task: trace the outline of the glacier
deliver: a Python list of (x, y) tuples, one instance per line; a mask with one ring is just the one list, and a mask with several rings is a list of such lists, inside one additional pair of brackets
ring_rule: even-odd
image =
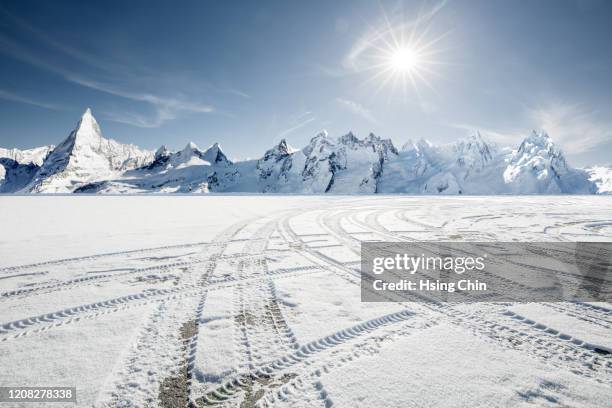
[(217, 142), (203, 150), (190, 141), (182, 150), (172, 151), (163, 145), (155, 152), (103, 137), (100, 127), (89, 107), (67, 138), (56, 146), (46, 146), (28, 150), (0, 149), (0, 193), (86, 193), (111, 194), (168, 193), (250, 193), (315, 194), (410, 194), (421, 195), (604, 194), (611, 193), (612, 169), (608, 166), (596, 166), (580, 169), (570, 166), (561, 149), (545, 131), (534, 131), (524, 139), (516, 149), (501, 147), (484, 139), (478, 132), (454, 143), (435, 145), (424, 139), (407, 143), (398, 150), (390, 139), (384, 139), (372, 133), (361, 140), (351, 132), (336, 138), (323, 131), (316, 135), (301, 149), (292, 148), (284, 138), (256, 160), (231, 161)]

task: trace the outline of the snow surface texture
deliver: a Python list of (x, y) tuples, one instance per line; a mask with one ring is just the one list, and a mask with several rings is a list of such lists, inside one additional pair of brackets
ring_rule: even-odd
[[(76, 385), (79, 407), (183, 407), (190, 403), (199, 407), (404, 407), (545, 406), (604, 407), (612, 400), (612, 356), (604, 351), (612, 349), (612, 305), (581, 303), (485, 303), (454, 305), (411, 303), (361, 303), (359, 284), (359, 244), (366, 240), (427, 240), (612, 241), (611, 196), (500, 197), (396, 197), (372, 196), (334, 197), (259, 196), (55, 197), (0, 196), (0, 223), (7, 232), (0, 239), (0, 385)], [(216, 157), (202, 158), (191, 149), (181, 159), (214, 162)]]
[(312, 194), (367, 194), (376, 193), (446, 195), (469, 194), (586, 194), (611, 192), (612, 169), (605, 167), (595, 167), (583, 170), (570, 167), (560, 149), (545, 132), (532, 132), (516, 149), (500, 148), (486, 141), (477, 133), (464, 140), (449, 145), (435, 146), (423, 139), (415, 143), (407, 143), (399, 152), (389, 139), (384, 139), (372, 134), (361, 140), (351, 133), (337, 138), (331, 137), (324, 131), (316, 135), (304, 149), (292, 149), (284, 139), (267, 151), (261, 159), (231, 162), (217, 143), (204, 150), (191, 143), (176, 153), (163, 146), (154, 153), (104, 138), (92, 112), (88, 109), (68, 138), (54, 148), (46, 147), (24, 151), (0, 149), (0, 179), (0, 193), (198, 193), (221, 192)]

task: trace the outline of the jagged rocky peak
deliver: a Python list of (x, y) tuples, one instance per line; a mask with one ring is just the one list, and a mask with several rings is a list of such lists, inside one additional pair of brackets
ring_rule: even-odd
[(401, 148), (401, 151), (405, 152), (407, 151), (411, 151), (416, 149), (416, 145), (412, 139), (408, 139), (408, 141), (403, 144)]
[(100, 127), (92, 113), (91, 108), (87, 108), (81, 117), (75, 128), (70, 135), (68, 139), (73, 138), (76, 144), (99, 144), (102, 140), (102, 133)]
[[(192, 141), (179, 151), (171, 151), (163, 145), (156, 152), (140, 150), (135, 146), (104, 138), (91, 109), (87, 109), (69, 135), (55, 149), (43, 148), (23, 151), (0, 149), (0, 172), (0, 192), (43, 192), (47, 193), (88, 192), (201, 192), (210, 191), (316, 193), (352, 194), (356, 193), (497, 194), (544, 194), (610, 192), (608, 169), (595, 168), (588, 170), (573, 169), (566, 161), (562, 152), (545, 131), (530, 133), (513, 151), (487, 142), (478, 131), (455, 143), (435, 145), (422, 138), (415, 143), (410, 141), (403, 146), (401, 156), (390, 140), (371, 133), (362, 139), (352, 132), (333, 138), (325, 131), (321, 131), (300, 151), (294, 151), (283, 138), (258, 160), (232, 163), (217, 143), (201, 151)], [(39, 168), (34, 161), (34, 156), (43, 162)]]
[(144, 168), (150, 170), (160, 168), (166, 166), (169, 162), (173, 154), (165, 145), (161, 145), (157, 150), (154, 155), (153, 161), (145, 165)]
[(163, 145), (159, 147), (155, 153), (154, 158), (156, 160), (166, 157), (170, 156), (171, 153), (169, 149), (164, 145)]
[(310, 144), (311, 145), (330, 144), (334, 144), (334, 140), (331, 138), (326, 130), (322, 130), (322, 131), (318, 133), (311, 139)]
[(295, 150), (289, 146), (283, 137), (279, 143), (272, 148), (266, 151), (263, 157), (263, 160), (266, 161), (273, 159), (275, 161), (279, 161), (291, 155)]
[(180, 154), (185, 156), (200, 152), (197, 145), (194, 142), (190, 141), (182, 150), (178, 152)]
[(533, 130), (531, 134), (525, 138), (519, 147), (517, 153), (521, 154), (524, 153), (537, 154), (544, 151), (547, 151), (549, 155), (562, 155), (561, 151), (555, 144), (552, 139), (544, 129), (539, 131)]
[[(70, 167), (76, 167), (83, 166), (97, 169), (100, 165), (101, 160), (96, 160), (99, 155), (98, 153), (106, 139), (103, 139), (100, 127), (94, 117), (90, 108), (87, 108), (76, 125), (67, 138), (62, 141), (47, 157), (42, 166), (39, 175), (43, 177), (63, 171)], [(103, 163), (108, 167), (108, 160)]]
[(330, 139), (330, 137), (327, 131), (328, 130), (322, 130), (318, 133), (312, 138), (310, 143), (313, 143), (314, 141), (326, 139)]
[(471, 133), (468, 137), (464, 142), (468, 147), (475, 146), (479, 148), (488, 148), (489, 144), (484, 139), (479, 131), (474, 131), (476, 132)]
[(232, 163), (226, 156), (223, 152), (221, 146), (216, 142), (212, 145), (203, 153), (202, 158), (212, 164), (230, 164)]
[(531, 134), (524, 139), (517, 150), (512, 154), (512, 162), (523, 162), (535, 160), (537, 158), (541, 161), (549, 161), (551, 165), (564, 168), (567, 166), (563, 152), (553, 141), (545, 130), (537, 131), (533, 130)]
[(362, 141), (357, 138), (353, 133), (354, 132), (350, 131), (347, 134), (342, 136), (338, 138), (338, 143), (353, 148), (362, 145)]
[(383, 139), (372, 132), (368, 133), (370, 134), (363, 140), (367, 143), (373, 143), (371, 144), (377, 143), (381, 143), (390, 141), (390, 139)]
[(285, 156), (291, 154), (292, 150), (283, 137), (276, 148), (279, 153), (279, 154)]
[(176, 165), (189, 162), (193, 159), (199, 160), (198, 159), (203, 160), (203, 153), (194, 142), (189, 142), (183, 149), (172, 155), (172, 160)]
[(322, 153), (326, 149), (330, 148), (335, 144), (333, 139), (331, 138), (326, 130), (323, 130), (316, 135), (316, 136), (312, 138), (309, 144), (303, 149), (303, 153), (307, 156), (311, 156), (313, 154)]
[(430, 141), (424, 138), (421, 138), (416, 142), (415, 147), (417, 151), (426, 151), (432, 149), (434, 146)]
[(389, 138), (383, 139), (371, 132), (364, 140), (365, 145), (373, 146), (374, 150), (379, 150), (383, 153), (386, 158), (390, 152), (394, 154), (398, 155), (399, 153), (397, 149)]
[(560, 148), (556, 146), (548, 134), (544, 131), (534, 131), (523, 140), (518, 149), (511, 154), (508, 161), (508, 165), (504, 171), (503, 176), (506, 183), (515, 186), (515, 192), (535, 191), (546, 194), (571, 192), (578, 193), (589, 193), (592, 188), (582, 174), (569, 166)]
[(468, 163), (472, 164), (476, 164), (480, 167), (484, 167), (487, 163), (493, 159), (494, 151), (494, 147), (485, 141), (481, 135), (477, 130), (465, 139), (458, 142), (455, 146), (455, 150), (458, 155), (457, 163), (461, 165)]

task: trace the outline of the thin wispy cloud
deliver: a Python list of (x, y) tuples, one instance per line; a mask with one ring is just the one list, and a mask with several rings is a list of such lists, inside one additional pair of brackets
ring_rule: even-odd
[[(149, 104), (152, 108), (153, 114), (149, 116), (123, 110), (105, 112), (105, 116), (110, 120), (139, 127), (160, 127), (166, 122), (177, 118), (186, 113), (197, 113), (206, 114), (218, 111), (210, 104), (182, 97), (161, 95), (129, 88), (139, 83), (139, 76), (131, 73), (122, 65), (109, 62), (95, 55), (74, 48), (55, 40), (45, 33), (21, 19), (10, 14), (0, 7), (0, 13), (5, 15), (26, 32), (45, 46), (81, 63), (88, 65), (105, 74), (104, 76), (118, 80), (117, 85), (109, 82), (88, 78), (44, 57), (44, 53), (37, 52), (4, 35), (0, 34), (0, 52), (39, 68), (56, 74), (69, 82), (115, 96), (142, 103)], [(231, 94), (242, 98), (249, 99), (250, 95), (234, 88), (228, 87), (221, 88), (208, 86), (218, 92)], [(36, 101), (17, 100), (14, 94), (11, 100), (44, 107)], [(129, 84), (122, 86), (118, 83)], [(6, 100), (10, 95), (4, 97)]]
[(104, 118), (110, 121), (121, 123), (143, 128), (157, 128), (167, 121), (176, 118), (176, 113), (168, 109), (162, 107), (158, 107), (153, 115), (144, 115), (137, 113), (126, 111), (126, 112), (118, 110), (110, 111), (103, 111), (102, 114)]
[(70, 46), (61, 42), (57, 41), (46, 33), (19, 17), (9, 12), (0, 5), (0, 13), (5, 16), (23, 31), (28, 32), (39, 41), (56, 50), (78, 61), (103, 70), (116, 72), (124, 69), (122, 64), (110, 62), (98, 56)]
[(316, 120), (316, 117), (310, 112), (306, 112), (299, 117), (297, 123), (295, 123), (289, 127), (279, 132), (277, 136), (280, 139), (284, 138), (302, 128), (312, 122)]
[(612, 121), (608, 120), (596, 110), (589, 108), (582, 104), (573, 104), (561, 102), (557, 102), (534, 108), (527, 108), (524, 120), (525, 126), (520, 129), (494, 129), (467, 123), (454, 123), (449, 126), (471, 133), (478, 131), (487, 139), (498, 143), (502, 145), (514, 147), (534, 130), (543, 130), (566, 152), (572, 154), (578, 154), (592, 151), (603, 145), (608, 144), (612, 141)]
[(378, 121), (370, 110), (361, 104), (357, 102), (343, 98), (336, 98), (335, 102), (341, 107), (362, 118), (373, 124), (378, 124)]
[(252, 97), (251, 95), (247, 93), (234, 88), (230, 88), (228, 89), (227, 90), (227, 94), (228, 93), (241, 97), (245, 99), (251, 99)]
[(4, 35), (0, 34), (0, 52), (5, 54), (11, 57), (31, 65), (50, 72), (64, 76), (67, 71), (64, 69), (51, 63), (45, 61), (34, 53), (19, 44), (11, 39)]
[(529, 117), (536, 126), (546, 131), (567, 152), (576, 154), (591, 151), (604, 144), (612, 142), (612, 121), (604, 117), (596, 110), (587, 107), (581, 104), (574, 104), (559, 102), (541, 107), (530, 109), (528, 113)]
[(162, 97), (147, 93), (129, 92), (115, 87), (111, 85), (89, 80), (76, 76), (70, 75), (67, 79), (78, 84), (95, 90), (135, 101), (144, 102), (151, 104), (155, 112), (153, 117), (149, 117), (139, 114), (121, 111), (111, 112), (106, 112), (105, 115), (109, 120), (121, 123), (133, 125), (139, 127), (153, 128), (158, 127), (168, 121), (179, 117), (182, 112), (205, 113), (210, 113), (215, 111), (214, 107), (207, 104), (201, 104), (196, 102)]
[(22, 103), (31, 105), (46, 109), (55, 110), (65, 110), (65, 108), (59, 105), (54, 104), (34, 99), (8, 91), (0, 89), (0, 98), (6, 100), (14, 102)]
[(315, 73), (323, 76), (334, 78), (340, 78), (346, 76), (352, 72), (342, 66), (332, 66), (321, 64), (312, 64), (312, 67)]

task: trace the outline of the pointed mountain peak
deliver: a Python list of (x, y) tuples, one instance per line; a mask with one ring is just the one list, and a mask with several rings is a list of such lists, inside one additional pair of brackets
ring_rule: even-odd
[(103, 140), (101, 130), (97, 122), (92, 113), (90, 108), (87, 108), (81, 117), (76, 126), (69, 135), (58, 147), (61, 150), (71, 150), (75, 145), (82, 146), (87, 145), (97, 149)]
[(314, 136), (311, 140), (311, 143), (315, 142), (319, 140), (323, 140), (330, 139), (328, 132), (326, 130), (322, 130)]
[(551, 138), (546, 131), (542, 130), (537, 131), (533, 130), (530, 135), (525, 138), (520, 145), (518, 151), (521, 152), (525, 152), (529, 151), (533, 152), (541, 150), (548, 150), (552, 152), (558, 149)]
[(484, 141), (484, 139), (482, 137), (480, 132), (478, 131), (474, 131), (476, 132), (471, 133), (469, 137), (470, 140), (481, 141), (485, 142)]
[(223, 152), (221, 147), (219, 143), (216, 142), (212, 145), (203, 153), (202, 158), (212, 164), (219, 163), (232, 163), (226, 156)]
[(457, 156), (456, 162), (459, 166), (480, 169), (484, 168), (487, 163), (493, 159), (493, 153), (495, 150), (495, 146), (487, 143), (477, 130), (464, 139), (460, 140), (452, 145), (453, 151)]
[(222, 149), (220, 144), (216, 142), (215, 142), (205, 150), (205, 154), (216, 154), (219, 152), (223, 153), (222, 152)]
[(191, 151), (198, 150), (198, 148), (196, 144), (194, 142), (190, 141), (185, 147), (183, 150), (186, 151)]
[(372, 132), (370, 132), (368, 136), (361, 142), (365, 145), (370, 146), (376, 151), (378, 150), (383, 153), (385, 158), (390, 152), (396, 155), (399, 154), (397, 149), (392, 142), (391, 139), (384, 139), (377, 135)]
[(78, 127), (94, 127), (98, 129), (99, 132), (99, 126), (94, 116), (93, 115), (91, 108), (88, 107), (84, 112), (81, 117)]
[(292, 154), (299, 150), (288, 144), (285, 139), (282, 139), (279, 143), (278, 147), (284, 150), (288, 154)]
[(490, 143), (484, 139), (479, 131), (474, 131), (476, 132), (470, 134), (466, 139), (459, 141), (458, 146), (459, 146), (468, 150), (475, 147), (479, 150), (489, 150), (491, 147)]
[(278, 161), (288, 156), (294, 152), (293, 148), (287, 144), (286, 139), (282, 138), (279, 143), (270, 149), (266, 151), (263, 157), (263, 160), (266, 161), (273, 159), (274, 161)]
[(352, 146), (358, 145), (362, 142), (352, 133), (354, 132), (350, 131), (345, 135), (340, 137), (338, 140), (341, 144)]
[(286, 139), (283, 138), (276, 147), (277, 151), (282, 155), (287, 155), (291, 153), (292, 148), (287, 144)]
[(170, 154), (170, 152), (168, 148), (164, 145), (161, 145), (155, 153), (154, 157), (156, 159), (169, 156)]
[(302, 149), (302, 152), (307, 156), (309, 156), (315, 151), (321, 152), (328, 147), (335, 145), (335, 141), (331, 138), (326, 130), (321, 130), (318, 134), (310, 140), (309, 144)]
[(402, 145), (401, 150), (402, 151), (408, 151), (416, 149), (416, 146), (412, 139), (408, 139), (408, 141)]
[(535, 143), (543, 143), (552, 142), (551, 138), (545, 130), (532, 130), (531, 134), (525, 139)]
[(184, 163), (190, 160), (194, 157), (202, 158), (202, 153), (194, 142), (189, 142), (183, 149), (175, 154), (173, 161), (176, 163)]
[(425, 148), (425, 149), (433, 147), (433, 144), (428, 140), (424, 138), (420, 138), (417, 142), (416, 145), (418, 148)]

